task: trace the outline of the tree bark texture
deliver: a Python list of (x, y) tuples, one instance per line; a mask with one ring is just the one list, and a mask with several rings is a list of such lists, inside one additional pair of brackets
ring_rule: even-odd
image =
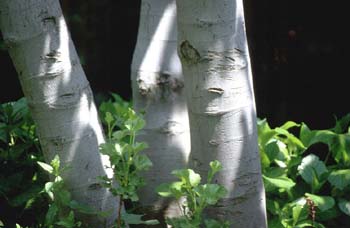
[(138, 111), (145, 111), (146, 126), (138, 139), (147, 142), (149, 146), (145, 153), (149, 156), (153, 163), (151, 170), (143, 173), (148, 185), (140, 191), (140, 198), (142, 205), (155, 212), (164, 212), (166, 216), (175, 216), (180, 214), (179, 207), (176, 203), (170, 203), (156, 194), (155, 189), (160, 183), (167, 183), (174, 180), (171, 171), (175, 169), (183, 168), (187, 165), (187, 161), (190, 149), (190, 139), (187, 108), (185, 99), (184, 86), (181, 64), (177, 54), (177, 35), (176, 6), (174, 0), (142, 0), (139, 29), (137, 42), (133, 57), (131, 71), (134, 108)]
[(234, 228), (266, 228), (265, 196), (261, 173), (259, 152), (257, 142), (256, 113), (248, 48), (245, 30), (243, 7), (241, 0), (177, 0), (178, 30), (178, 51), (183, 67), (191, 133), (191, 144), (190, 165), (204, 177), (207, 175), (210, 161), (217, 159), (223, 164), (223, 170), (216, 175), (215, 182), (224, 185), (229, 191), (227, 197), (219, 202), (217, 206), (211, 208), (206, 212), (213, 217), (230, 221)]
[(109, 218), (103, 219), (96, 216), (81, 217), (89, 227), (110, 227), (116, 218), (118, 204), (118, 200), (110, 194), (108, 190), (100, 186), (96, 177), (107, 174), (104, 166), (108, 164), (108, 159), (100, 155), (98, 146), (104, 139), (96, 108), (94, 104), (92, 92), (81, 65), (66, 25), (58, 0), (0, 0), (0, 27), (11, 57), (18, 73), (22, 88), (37, 127), (40, 141), (46, 161), (50, 161), (57, 153), (60, 157), (62, 166), (70, 167), (63, 173), (63, 178), (74, 199), (101, 211), (111, 210), (112, 214)]

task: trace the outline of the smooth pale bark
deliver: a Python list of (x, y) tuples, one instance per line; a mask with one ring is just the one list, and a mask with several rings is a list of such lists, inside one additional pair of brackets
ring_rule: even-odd
[(260, 161), (257, 142), (256, 115), (249, 56), (244, 21), (242, 0), (177, 0), (179, 54), (183, 67), (191, 133), (191, 146), (190, 165), (204, 177), (207, 175), (209, 161), (217, 159), (223, 164), (223, 170), (216, 175), (215, 182), (224, 185), (229, 191), (227, 197), (219, 202), (217, 206), (209, 209), (208, 214), (213, 217), (230, 221), (235, 228), (253, 228), (266, 227), (265, 197), (261, 174)]
[(153, 167), (144, 173), (147, 186), (140, 191), (140, 201), (143, 206), (154, 212), (165, 211), (165, 216), (174, 216), (179, 214), (179, 206), (173, 203), (169, 203), (165, 201), (156, 194), (155, 189), (160, 183), (167, 183), (174, 180), (174, 177), (170, 174), (172, 170), (182, 168), (186, 166), (190, 148), (190, 139), (187, 109), (185, 100), (184, 85), (182, 73), (181, 64), (177, 54), (177, 40), (176, 9), (174, 0), (143, 0), (141, 8), (139, 29), (137, 42), (133, 58), (132, 67), (132, 84), (134, 108), (138, 111), (145, 111), (146, 127), (137, 139), (148, 143), (149, 147), (145, 152), (153, 162)]
[(60, 157), (62, 166), (70, 167), (63, 173), (64, 180), (72, 194), (74, 199), (80, 202), (91, 206), (99, 211), (111, 210), (112, 214), (109, 218), (104, 219), (93, 216), (82, 217), (89, 227), (110, 227), (116, 218), (117, 212), (118, 200), (98, 184), (97, 176), (106, 175), (105, 166), (108, 160), (100, 155), (98, 145), (104, 141), (102, 130), (94, 103), (92, 93), (69, 34), (58, 0), (0, 0), (0, 27), (11, 57), (18, 73), (21, 85), (33, 117), (36, 122), (40, 141), (45, 157), (48, 163), (57, 153)]

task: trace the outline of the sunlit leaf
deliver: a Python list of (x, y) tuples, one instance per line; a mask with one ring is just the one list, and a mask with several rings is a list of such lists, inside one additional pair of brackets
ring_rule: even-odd
[(302, 159), (302, 161), (298, 168), (299, 173), (302, 177), (307, 183), (312, 184), (314, 180), (313, 180), (315, 177), (314, 173), (315, 174), (319, 181), (320, 179), (321, 181), (322, 177), (323, 174), (328, 172), (328, 171), (324, 163), (321, 161), (319, 159), (316, 155), (312, 154), (310, 154)]
[(331, 208), (335, 205), (335, 201), (332, 197), (328, 196), (321, 196), (308, 193), (306, 193), (305, 196), (306, 196), (312, 200), (315, 204), (321, 211), (325, 211)]
[(346, 187), (350, 185), (350, 169), (344, 169), (342, 170), (336, 170), (331, 172), (328, 178), (328, 181), (335, 187), (341, 190), (342, 190)]

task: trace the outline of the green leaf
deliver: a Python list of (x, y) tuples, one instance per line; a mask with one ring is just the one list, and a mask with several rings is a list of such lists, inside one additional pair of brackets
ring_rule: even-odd
[(75, 222), (74, 213), (73, 211), (70, 211), (69, 215), (67, 217), (61, 218), (60, 217), (60, 221), (59, 221), (54, 224), (65, 227), (66, 228), (75, 228), (76, 226)]
[(59, 209), (56, 204), (51, 204), (49, 208), (47, 213), (46, 214), (45, 221), (46, 225), (52, 225), (54, 223), (56, 215), (58, 214)]
[(137, 171), (145, 170), (149, 169), (152, 165), (152, 163), (150, 159), (145, 155), (138, 155), (140, 156), (135, 156), (133, 160), (135, 166)]
[(174, 197), (177, 199), (179, 199), (183, 194), (181, 190), (183, 185), (183, 182), (174, 182), (170, 183), (165, 183), (161, 184), (156, 188), (156, 192), (161, 196), (166, 197)]
[(319, 143), (324, 143), (328, 145), (330, 145), (333, 139), (336, 134), (333, 132), (329, 130), (315, 130), (311, 131), (306, 124), (302, 123), (301, 129), (300, 132), (300, 138), (303, 144), (307, 147), (311, 146), (312, 144)]
[(350, 169), (345, 169), (341, 170), (336, 170), (331, 172), (328, 178), (328, 180), (332, 185), (333, 186), (341, 190), (342, 190), (346, 187), (350, 185)]
[(121, 140), (126, 136), (130, 135), (130, 131), (125, 129), (123, 130), (119, 130), (113, 133), (112, 136), (113, 138), (119, 141)]
[(273, 187), (285, 189), (289, 189), (295, 186), (295, 182), (291, 179), (285, 176), (275, 177), (274, 178), (268, 177), (264, 175), (263, 174), (263, 178), (266, 189), (266, 191), (272, 191), (273, 189)]
[(140, 214), (134, 214), (123, 212), (122, 214), (122, 218), (126, 223), (127, 224), (140, 224), (151, 225), (155, 225), (159, 224), (158, 220), (145, 220), (147, 221), (142, 220), (142, 216), (144, 216), (143, 214), (139, 215)]
[(345, 133), (346, 133), (348, 126), (349, 128), (350, 120), (350, 113), (346, 115), (345, 116), (338, 120), (336, 120), (336, 124), (334, 128), (330, 129), (333, 131), (338, 134)]
[(90, 214), (95, 215), (93, 214), (98, 214), (98, 211), (94, 210), (94, 209), (88, 206), (78, 202), (74, 200), (70, 200), (72, 201), (69, 201), (68, 205), (70, 208), (85, 214)]
[(296, 205), (296, 206), (292, 208), (293, 225), (294, 227), (299, 221), (299, 220), (303, 207), (299, 205)]
[(316, 155), (312, 154), (310, 154), (302, 159), (302, 161), (298, 168), (299, 173), (305, 181), (309, 184), (315, 183), (314, 182), (314, 180), (315, 176), (318, 180), (322, 180), (322, 175), (328, 172), (328, 171), (324, 163), (321, 161), (319, 159)]
[(328, 196), (321, 196), (308, 193), (305, 193), (305, 196), (311, 199), (315, 204), (321, 211), (325, 211), (331, 208), (335, 205), (335, 201), (332, 197)]
[(133, 149), (135, 153), (137, 153), (141, 151), (143, 151), (143, 150), (148, 148), (148, 144), (144, 142), (136, 142), (134, 146), (133, 144)]
[(262, 119), (264, 120), (260, 120), (257, 122), (258, 126), (258, 140), (260, 145), (262, 146), (264, 145), (277, 134), (275, 131), (271, 130), (271, 129), (266, 120), (267, 119)]
[(64, 189), (59, 189), (61, 190), (56, 190), (54, 193), (54, 194), (56, 198), (55, 200), (59, 202), (64, 205), (69, 206), (71, 199), (71, 195), (68, 191)]
[(290, 128), (294, 127), (298, 127), (301, 125), (299, 124), (298, 124), (292, 121), (288, 121), (279, 128), (281, 128), (287, 130)]
[(208, 228), (228, 228), (230, 227), (230, 223), (228, 222), (223, 222), (212, 219), (208, 219), (204, 220), (205, 227)]
[(347, 215), (350, 216), (350, 201), (344, 199), (340, 199), (338, 203), (338, 206), (341, 211)]
[(201, 185), (195, 188), (195, 189), (198, 193), (201, 201), (205, 201), (207, 204), (212, 205), (216, 204), (218, 200), (226, 196), (228, 192), (224, 187), (216, 184), (204, 184), (206, 185)]
[(195, 187), (196, 186), (200, 183), (201, 179), (200, 175), (196, 173), (191, 169), (183, 169), (179, 170), (176, 170), (172, 171), (172, 174), (181, 179), (183, 183), (184, 183), (191, 186), (191, 187)]
[(54, 175), (58, 176), (59, 175), (60, 161), (59, 155), (56, 154), (54, 158), (50, 163), (51, 167), (52, 166), (54, 173)]
[(110, 112), (106, 112), (105, 114), (105, 118), (104, 119), (108, 125), (112, 125), (111, 124), (114, 120), (113, 116)]
[(221, 164), (218, 160), (213, 160), (215, 161), (210, 162), (210, 164), (209, 164), (211, 169), (210, 169), (208, 173), (207, 182), (209, 183), (211, 182), (214, 175), (222, 169), (222, 165)]
[(350, 165), (350, 135), (348, 134), (341, 134), (334, 137), (334, 138), (331, 144), (330, 149), (331, 150), (335, 160), (339, 163), (339, 162), (343, 162), (347, 165)]
[(38, 161), (37, 160), (37, 164), (43, 169), (50, 174), (52, 174), (54, 169), (53, 168), (53, 167), (48, 164)]

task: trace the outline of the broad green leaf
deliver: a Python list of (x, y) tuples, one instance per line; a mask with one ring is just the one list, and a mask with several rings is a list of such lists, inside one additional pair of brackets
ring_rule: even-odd
[(55, 176), (59, 175), (60, 161), (59, 155), (55, 155), (54, 159), (50, 162), (51, 167), (52, 166), (54, 173), (54, 175), (57, 175)]
[(144, 142), (136, 142), (134, 146), (133, 144), (133, 149), (135, 153), (137, 153), (144, 150), (148, 148), (148, 144)]
[(71, 195), (67, 190), (63, 189), (59, 189), (58, 191), (57, 189), (54, 193), (56, 200), (57, 201), (58, 201), (64, 205), (68, 206), (71, 200)]
[(211, 182), (214, 175), (222, 169), (222, 167), (221, 163), (217, 160), (210, 162), (210, 170), (208, 172), (207, 182), (209, 183)]
[(333, 132), (329, 130), (310, 130), (306, 124), (302, 123), (301, 129), (300, 132), (300, 138), (303, 144), (307, 147), (311, 146), (312, 144), (319, 143), (323, 143), (329, 145), (332, 141), (334, 137), (336, 134)]
[(75, 223), (74, 212), (72, 211), (71, 210), (68, 216), (63, 218), (61, 216), (59, 221), (55, 223), (57, 225), (62, 226), (66, 228), (73, 228), (77, 227)]
[(182, 192), (181, 190), (183, 185), (183, 182), (174, 182), (170, 183), (164, 183), (160, 185), (156, 188), (156, 192), (161, 196), (166, 197), (173, 197), (177, 198), (177, 199), (181, 197), (183, 193)]
[(177, 228), (197, 228), (200, 226), (197, 224), (192, 224), (194, 223), (193, 220), (189, 220), (186, 216), (179, 216), (181, 217), (167, 218), (166, 219), (166, 223), (172, 227)]
[(272, 218), (268, 220), (268, 227), (271, 228), (281, 228), (286, 227), (282, 225), (281, 220), (281, 219), (273, 217), (274, 218)]
[(336, 123), (335, 127), (331, 129), (333, 131), (338, 134), (346, 133), (347, 130), (349, 126), (350, 122), (350, 113), (344, 116), (341, 119), (337, 120), (336, 118)]
[(315, 204), (321, 211), (325, 211), (331, 208), (335, 205), (335, 201), (332, 197), (328, 196), (321, 196), (308, 193), (306, 193), (305, 196), (311, 199)]
[(302, 177), (307, 183), (312, 184), (316, 174), (316, 176), (318, 180), (322, 180), (322, 175), (328, 172), (328, 171), (324, 163), (321, 161), (319, 159), (316, 155), (312, 154), (310, 154), (302, 159), (302, 161), (298, 168), (299, 173)]
[(74, 200), (70, 200), (72, 201), (69, 201), (68, 205), (70, 208), (85, 214), (96, 214), (99, 212), (97, 211), (92, 208), (88, 206), (78, 202)]
[(46, 214), (45, 221), (46, 225), (52, 225), (54, 223), (55, 219), (56, 216), (59, 210), (59, 209), (56, 204), (51, 204), (49, 207), (48, 212)]
[(350, 169), (344, 169), (342, 170), (336, 170), (331, 172), (328, 178), (328, 181), (335, 187), (341, 190), (342, 190), (346, 187), (350, 185)]
[(340, 134), (335, 137), (331, 144), (330, 149), (332, 151), (334, 158), (338, 163), (341, 162), (346, 163), (344, 164), (350, 165), (350, 135), (348, 134)]
[(134, 214), (123, 212), (122, 214), (122, 218), (126, 223), (127, 224), (139, 224), (152, 225), (156, 225), (160, 223), (158, 221), (153, 219), (154, 220), (142, 220), (143, 214), (139, 215), (140, 214)]
[(271, 130), (271, 129), (266, 120), (267, 119), (262, 119), (264, 120), (258, 120), (257, 124), (258, 126), (258, 139), (260, 146), (263, 146), (278, 133), (274, 132), (276, 131)]
[(350, 201), (344, 199), (340, 199), (342, 200), (339, 200), (338, 206), (341, 211), (347, 215), (350, 216)]
[(118, 142), (114, 144), (114, 148), (116, 153), (120, 156), (123, 154), (125, 147), (125, 145), (123, 146)]
[(43, 169), (47, 172), (51, 174), (52, 174), (54, 169), (53, 168), (52, 166), (43, 162), (37, 161), (37, 164)]
[(282, 128), (275, 128), (275, 130), (279, 135), (283, 135), (288, 138), (287, 139), (288, 142), (287, 143), (290, 151), (291, 150), (295, 151), (298, 150), (302, 150), (306, 149), (306, 148), (302, 141), (286, 130)]
[(105, 118), (104, 119), (108, 125), (112, 125), (111, 124), (114, 120), (114, 119), (111, 113), (110, 112), (106, 112), (105, 114)]
[(268, 211), (269, 212), (274, 215), (278, 215), (280, 213), (281, 209), (278, 201), (274, 200), (266, 199), (266, 208)]
[(44, 190), (48, 195), (53, 202), (54, 199), (54, 195), (52, 191), (54, 184), (53, 182), (47, 182), (45, 185)]
[(206, 185), (201, 185), (195, 188), (199, 195), (201, 200), (204, 200), (207, 204), (212, 205), (216, 204), (219, 199), (223, 198), (227, 194), (227, 190), (222, 186), (215, 184), (204, 184)]
[[(265, 150), (266, 154), (268, 157), (270, 161), (272, 161), (276, 159), (277, 159), (278, 156), (280, 152), (279, 147), (277, 144), (277, 143), (276, 139), (275, 141), (272, 141), (265, 146)], [(280, 158), (279, 160), (281, 160)], [(285, 160), (284, 158), (283, 160)]]
[(325, 211), (321, 211), (316, 214), (317, 218), (317, 220), (323, 222), (321, 221), (326, 221), (336, 219), (336, 217), (337, 217), (342, 213), (337, 209), (339, 208), (333, 207)]
[(191, 169), (183, 169), (179, 170), (176, 170), (172, 171), (172, 174), (179, 178), (184, 182), (182, 183), (186, 183), (186, 185), (191, 185), (189, 186), (193, 187), (197, 186), (200, 183), (201, 179), (200, 175), (196, 173)]
[(292, 208), (293, 225), (294, 227), (299, 221), (299, 219), (303, 208), (301, 207), (303, 206), (297, 205), (296, 206)]
[(285, 189), (289, 189), (295, 186), (295, 182), (291, 179), (285, 176), (283, 176), (271, 178), (264, 175), (263, 174), (263, 178), (266, 189), (266, 191), (270, 191), (273, 190), (273, 187), (281, 188)]
[(113, 132), (112, 136), (113, 136), (114, 139), (119, 140), (123, 139), (124, 137), (130, 135), (130, 131), (125, 129), (124, 130), (120, 130)]
[(298, 127), (301, 125), (299, 124), (298, 124), (292, 121), (288, 121), (279, 128), (281, 128), (287, 130), (290, 128), (294, 127)]
[(228, 228), (230, 227), (230, 223), (228, 222), (223, 222), (212, 219), (208, 219), (204, 220), (205, 227), (208, 228)]
[(150, 159), (145, 155), (137, 155), (139, 156), (135, 156), (133, 160), (134, 164), (136, 168), (136, 170), (142, 171), (140, 170), (145, 170), (149, 169), (152, 165), (152, 163)]

